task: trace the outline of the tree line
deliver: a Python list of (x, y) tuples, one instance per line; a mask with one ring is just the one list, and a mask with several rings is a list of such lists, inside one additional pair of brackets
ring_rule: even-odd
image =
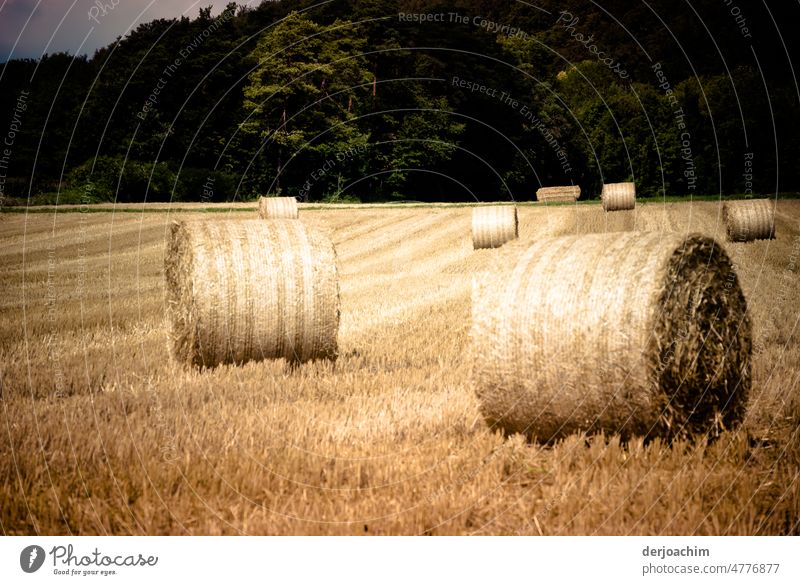
[(596, 197), (603, 182), (636, 181), (639, 196), (762, 193), (797, 190), (800, 183), (796, 162), (800, 157), (798, 89), (790, 59), (796, 42), (786, 29), (798, 8), (775, 2), (733, 10), (728, 2), (700, 0), (678, 6), (669, 1), (584, 3), (576, 0), (531, 2), (475, 0), (334, 0), (330, 2), (283, 0), (248, 8), (231, 3), (215, 17), (207, 7), (196, 17), (150, 21), (92, 56), (46, 55), (40, 59), (13, 59), (2, 65), (0, 108), (4, 118), (0, 167), (4, 202), (96, 200), (123, 201), (233, 201), (268, 194), (292, 195), (310, 201), (465, 200), (532, 199), (539, 186), (578, 184), (586, 197)]

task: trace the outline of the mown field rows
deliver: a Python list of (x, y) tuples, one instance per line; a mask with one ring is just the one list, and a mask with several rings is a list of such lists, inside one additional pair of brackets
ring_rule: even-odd
[(711, 443), (619, 442), (618, 438), (573, 436), (551, 447), (493, 433), (481, 419), (469, 379), (468, 341), (472, 276), (515, 255), (544, 236), (629, 230), (702, 232), (724, 240), (721, 210), (714, 202), (639, 205), (636, 211), (604, 215), (598, 206), (520, 207), (520, 240), (499, 250), (472, 251), (469, 208), (331, 209), (301, 211), (301, 220), (330, 235), (337, 249), (341, 282), (340, 358), (335, 365), (314, 362), (292, 370), (283, 363), (253, 363), (198, 372), (171, 362), (164, 311), (163, 256), (169, 222), (176, 219), (236, 220), (251, 216), (243, 212), (9, 214), (0, 218), (0, 380), (3, 438), (0, 442), (0, 528), (4, 533), (147, 534), (800, 534), (800, 353), (797, 328), (800, 291), (800, 202), (780, 201), (776, 241), (725, 245), (737, 266), (755, 324), (754, 386), (746, 424)]

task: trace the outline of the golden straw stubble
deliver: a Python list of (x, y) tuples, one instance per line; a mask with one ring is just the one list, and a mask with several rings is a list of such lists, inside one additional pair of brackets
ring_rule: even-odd
[(289, 220), (245, 220), (241, 221), (203, 221), (174, 223), (171, 228), (165, 260), (165, 274), (173, 356), (176, 360), (198, 366), (211, 367), (222, 364), (240, 364), (248, 361), (284, 358), (292, 362), (336, 358), (339, 320), (339, 287), (334, 246), (326, 237), (309, 229), (300, 222)]
[(472, 380), (487, 423), (508, 433), (521, 433), (545, 442), (578, 432), (601, 432), (654, 437), (714, 435), (741, 422), (750, 387), (752, 335), (745, 299), (729, 257), (714, 240), (697, 234), (686, 237), (656, 233), (613, 233), (543, 239), (523, 253), (513, 268), (493, 272), (474, 288), (471, 346)]
[(516, 205), (496, 205), (494, 206), (481, 206), (473, 208), (472, 217), (472, 236), (474, 249), (496, 248), (518, 237), (518, 217)]
[(298, 219), (299, 215), (297, 200), (293, 197), (261, 197), (259, 201), (259, 217), (262, 219)]
[(723, 207), (723, 215), (726, 226), (727, 239), (732, 242), (745, 242), (762, 239), (773, 239), (775, 235), (775, 203), (768, 199), (733, 201), (726, 202)]
[(604, 184), (602, 190), (601, 196), (603, 209), (608, 212), (617, 211), (631, 210), (635, 208), (636, 196), (635, 184), (632, 182), (618, 183)]

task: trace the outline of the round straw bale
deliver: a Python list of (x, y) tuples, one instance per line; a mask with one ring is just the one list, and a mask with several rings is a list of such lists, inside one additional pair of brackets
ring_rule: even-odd
[(259, 201), (259, 215), (261, 219), (298, 219), (299, 215), (297, 201), (294, 197), (261, 197)]
[(575, 185), (573, 186), (566, 186), (544, 187), (537, 190), (537, 200), (541, 202), (567, 202), (576, 201), (580, 196), (581, 191), (580, 186)]
[(485, 206), (473, 208), (472, 219), (472, 233), (474, 249), (489, 248), (496, 248), (518, 237), (518, 218), (516, 206), (511, 205)]
[(635, 191), (635, 184), (631, 182), (620, 183), (604, 184), (601, 195), (604, 212), (630, 210), (635, 209), (635, 202), (636, 198)]
[(773, 239), (775, 235), (775, 228), (774, 203), (768, 199), (760, 199), (758, 200), (730, 201), (725, 203), (723, 207), (723, 214), (726, 225), (727, 239), (732, 242), (745, 242), (760, 239)]
[(237, 222), (221, 221), (180, 222), (172, 224), (165, 261), (166, 286), (173, 355), (178, 361), (209, 367), (226, 363), (239, 364), (253, 360), (284, 358), (293, 362), (303, 362), (315, 359), (336, 359), (339, 319), (339, 290), (335, 251), (329, 239), (307, 229), (301, 222), (286, 220), (246, 220)]
[(704, 433), (714, 435), (737, 424), (742, 419), (750, 386), (751, 330), (745, 299), (732, 264), (723, 249), (712, 239), (699, 235), (682, 236), (656, 233), (614, 233), (543, 239), (521, 255), (513, 270), (493, 272), (488, 285), (474, 287), (471, 345), (472, 380), (487, 422), (509, 433), (523, 433), (544, 443), (577, 432), (600, 432), (667, 438)]

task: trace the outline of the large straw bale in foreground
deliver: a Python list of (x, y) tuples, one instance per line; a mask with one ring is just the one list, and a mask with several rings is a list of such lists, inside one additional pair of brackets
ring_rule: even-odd
[(775, 235), (775, 227), (774, 202), (768, 199), (761, 199), (757, 200), (731, 201), (724, 203), (723, 214), (726, 225), (727, 237), (730, 242), (745, 242), (760, 239), (773, 239)]
[(165, 262), (168, 309), (171, 322), (172, 352), (177, 360), (200, 366), (214, 366), (225, 363), (239, 364), (247, 361), (282, 358), (295, 362), (336, 358), (339, 317), (339, 290), (334, 247), (328, 239), (309, 230), (301, 222), (286, 220), (264, 221), (246, 220), (237, 222), (221, 221), (184, 222), (172, 224)]
[(488, 275), (475, 285), (471, 337), (472, 378), (486, 421), (510, 433), (520, 432), (544, 442), (580, 431), (671, 437), (728, 430), (742, 419), (750, 386), (751, 329), (743, 293), (729, 258), (714, 240), (698, 235), (685, 236), (654, 233), (624, 233), (546, 238), (524, 252), (513, 269)]
[(537, 190), (537, 200), (540, 202), (568, 202), (575, 201), (580, 197), (581, 191), (580, 186), (576, 185), (567, 186), (543, 187)]
[(635, 208), (636, 195), (635, 184), (631, 182), (618, 183), (604, 184), (601, 195), (603, 209), (608, 212), (617, 211), (631, 210)]
[(518, 237), (518, 218), (516, 206), (511, 205), (499, 206), (485, 206), (473, 208), (472, 219), (473, 249), (490, 248), (496, 248)]
[(261, 197), (259, 201), (259, 215), (261, 219), (298, 219), (299, 215), (297, 201), (294, 197)]

